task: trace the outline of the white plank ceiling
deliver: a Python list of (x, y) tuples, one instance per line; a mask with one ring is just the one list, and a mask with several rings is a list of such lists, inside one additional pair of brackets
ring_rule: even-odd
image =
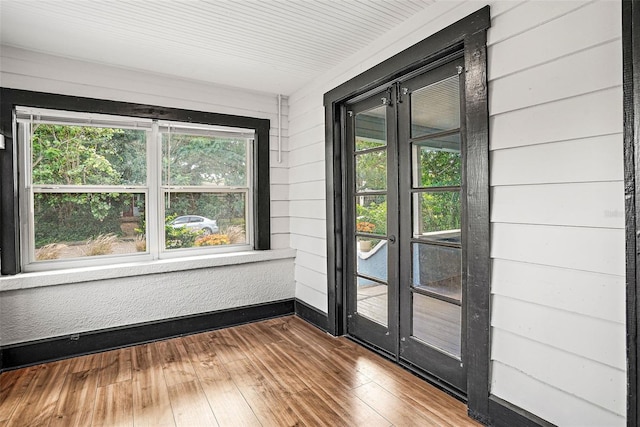
[(4, 45), (81, 60), (272, 93), (290, 94), (384, 34), (431, 5), (435, 0), (146, 0), (0, 0), (0, 43)]

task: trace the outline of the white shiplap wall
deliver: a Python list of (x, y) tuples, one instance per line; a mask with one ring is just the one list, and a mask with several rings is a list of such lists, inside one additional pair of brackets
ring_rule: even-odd
[[(488, 34), (491, 163), (492, 281), (492, 394), (558, 425), (624, 425), (626, 397), (625, 361), (624, 226), (621, 60), (621, 18), (620, 1), (491, 2), (492, 26)], [(290, 96), (290, 182), (291, 244), (299, 250), (296, 262), (296, 297), (326, 312), (326, 241), (317, 229), (325, 224), (324, 136), (323, 93), (483, 6), (483, 2), (446, 2), (435, 3), (427, 13), (418, 14), (395, 32), (388, 33), (308, 87)]]
[(491, 147), (493, 295), (492, 326), (492, 393), (557, 424), (581, 426), (623, 425), (626, 411), (624, 245), (624, 199), (623, 195), (621, 11), (619, 2), (604, 1), (573, 5), (564, 1), (550, 8), (539, 23), (530, 22), (547, 4), (528, 2), (500, 16), (495, 24), (508, 20), (513, 28), (509, 31), (490, 34), (490, 77)]

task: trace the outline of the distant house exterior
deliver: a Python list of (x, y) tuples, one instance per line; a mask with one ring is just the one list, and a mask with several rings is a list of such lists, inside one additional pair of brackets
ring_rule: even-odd
[[(387, 34), (383, 40), (362, 50), (309, 85), (283, 98), (284, 160), (270, 164), (271, 250), (208, 263), (188, 260), (182, 267), (101, 269), (66, 274), (41, 272), (0, 278), (0, 346), (13, 349), (38, 340), (292, 299), (318, 319), (328, 314), (326, 174), (324, 94), (352, 78), (489, 4), (492, 25), (487, 33), (488, 69), (490, 220), (490, 393), (496, 400), (525, 411), (537, 421), (569, 426), (622, 426), (627, 424), (627, 382), (625, 224), (622, 58), (622, 1), (592, 1), (534, 2), (507, 1), (485, 2), (468, 0), (435, 2), (429, 12)], [(271, 120), (271, 134), (277, 133), (278, 107), (272, 95), (214, 86), (57, 57), (3, 46), (0, 55), (1, 87), (229, 114), (238, 114)]]

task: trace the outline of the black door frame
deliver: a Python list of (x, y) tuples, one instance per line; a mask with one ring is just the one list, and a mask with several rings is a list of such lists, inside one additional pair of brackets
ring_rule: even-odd
[(640, 281), (638, 266), (638, 252), (640, 248), (640, 235), (638, 235), (638, 219), (637, 214), (640, 210), (640, 170), (640, 1), (622, 0), (623, 87), (624, 125), (624, 166), (625, 186), (626, 274), (627, 372), (627, 426), (636, 426), (640, 420), (640, 402), (637, 395), (640, 384), (638, 373), (638, 324), (640, 320), (640, 307), (637, 286)]
[(488, 421), (489, 411), (490, 324), (489, 191), (488, 97), (486, 66), (486, 31), (490, 26), (490, 15), (489, 6), (481, 9), (357, 76), (324, 95), (326, 133), (325, 138), (327, 194), (328, 302), (328, 331), (336, 336), (344, 334), (346, 325), (345, 244), (343, 240), (345, 207), (342, 202), (346, 184), (343, 178), (345, 137), (344, 128), (346, 110), (344, 102), (366, 93), (398, 78), (440, 63), (452, 53), (462, 52), (464, 56), (466, 75), (465, 83), (467, 143), (467, 156), (472, 166), (468, 171), (468, 207), (478, 213), (467, 225), (467, 233), (469, 237), (468, 270), (474, 274), (467, 287), (468, 303), (467, 341), (469, 348), (467, 355), (467, 401), (469, 413), (476, 418)]

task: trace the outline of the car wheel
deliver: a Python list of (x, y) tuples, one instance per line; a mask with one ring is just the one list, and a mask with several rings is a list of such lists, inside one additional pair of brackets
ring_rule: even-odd
[(212, 234), (212, 230), (209, 228), (203, 228), (203, 233), (205, 236), (208, 235)]

